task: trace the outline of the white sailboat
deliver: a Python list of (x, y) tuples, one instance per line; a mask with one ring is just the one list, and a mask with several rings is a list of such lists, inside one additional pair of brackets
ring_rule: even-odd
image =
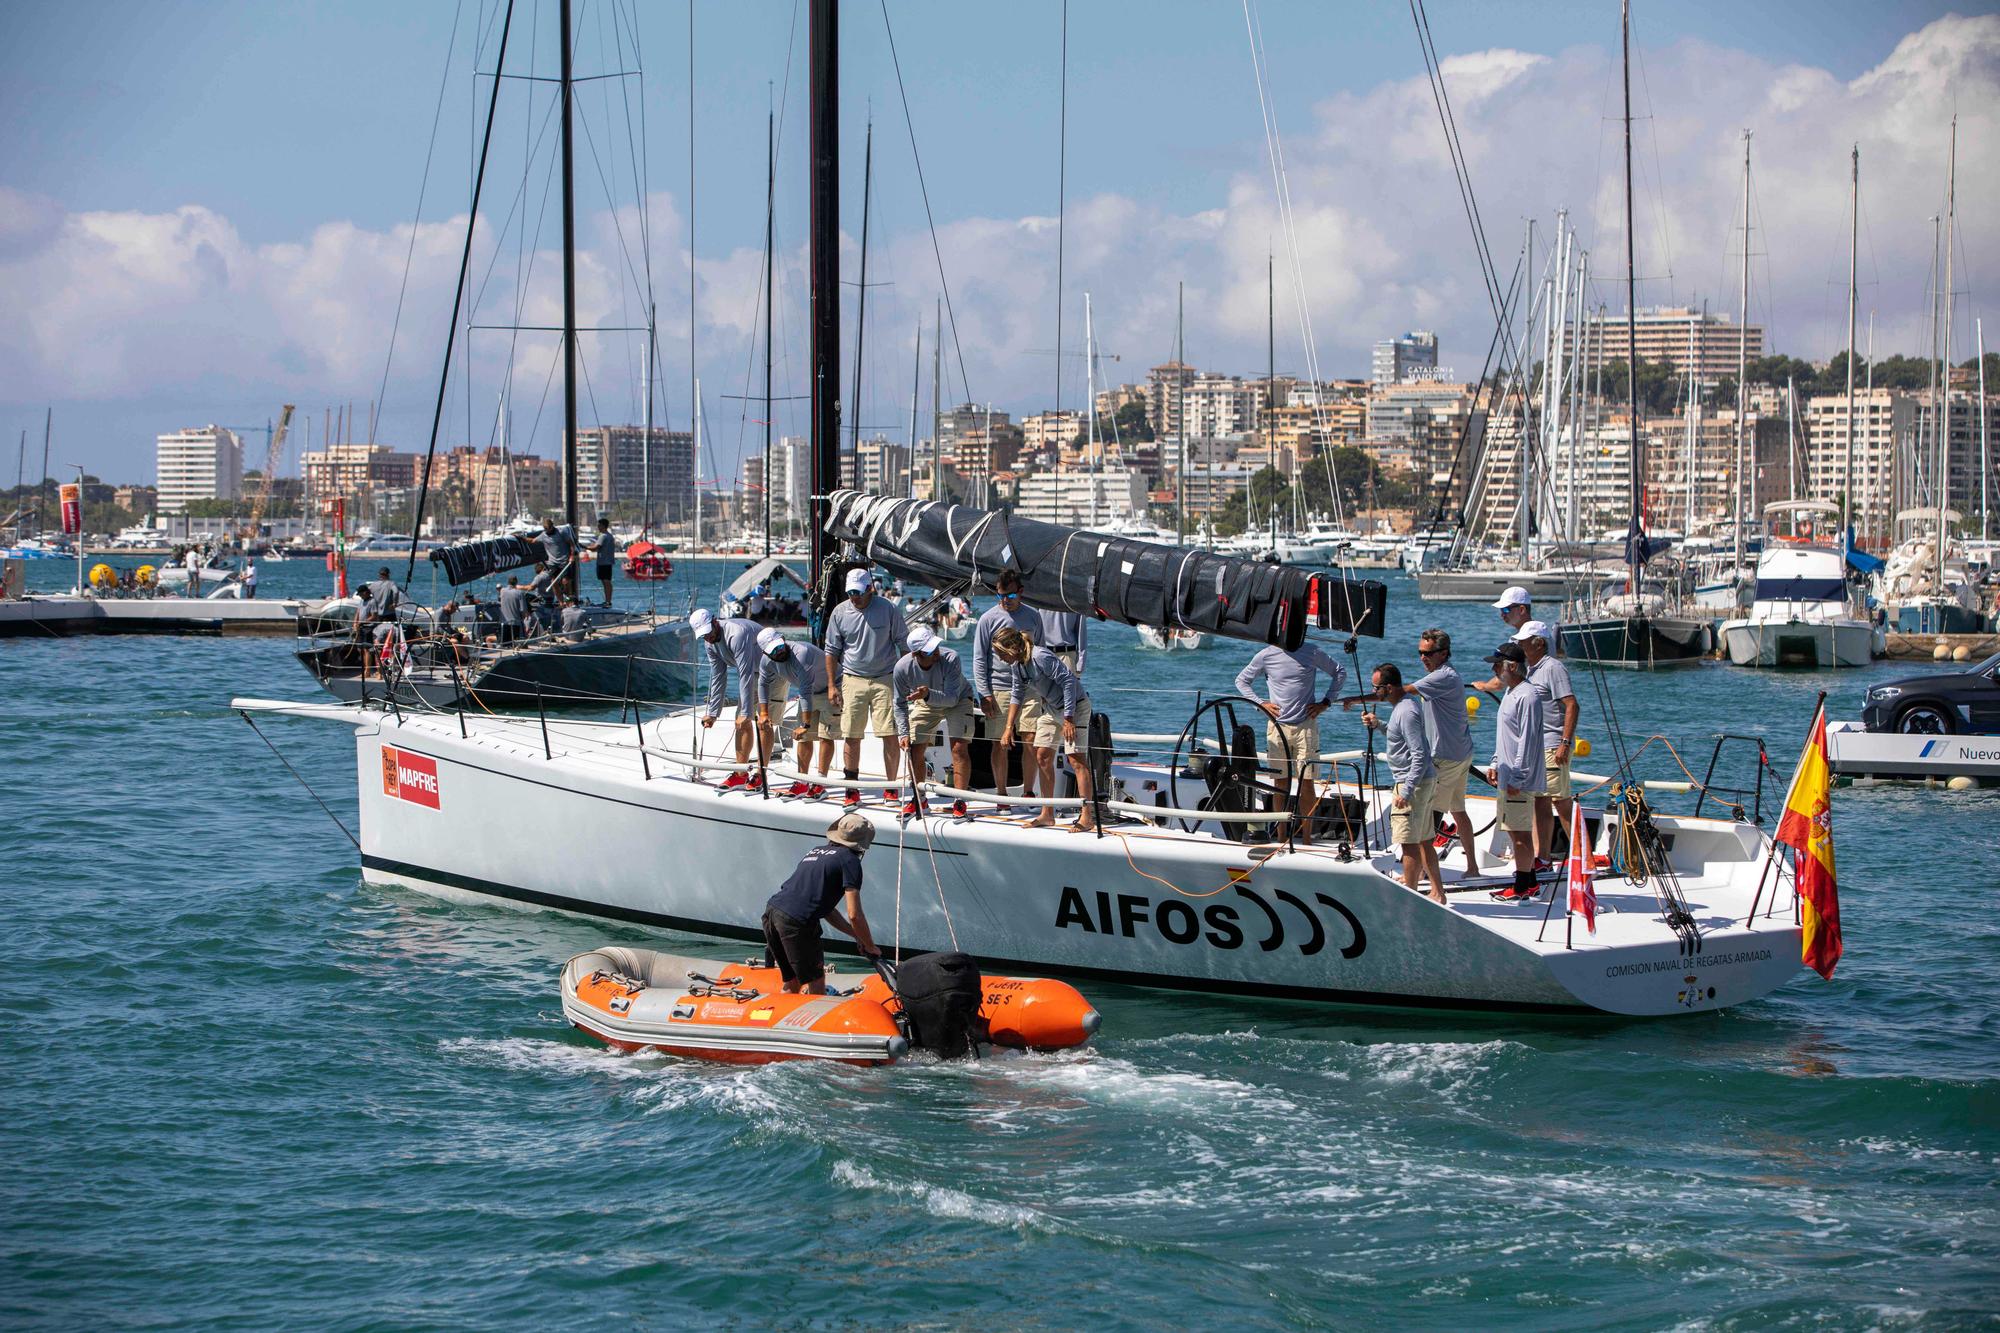
[[(1838, 521), (1839, 507), (1827, 502), (1783, 501), (1765, 506), (1767, 542), (1757, 561), (1754, 601), (1747, 615), (1721, 623), (1718, 634), (1731, 663), (1743, 667), (1865, 667), (1873, 660), (1877, 633), (1873, 624), (1853, 609), (1842, 551), (1811, 534), (1808, 520), (1819, 516), (1829, 528)], [(1791, 519), (1791, 534), (1781, 536), (1779, 519)]]

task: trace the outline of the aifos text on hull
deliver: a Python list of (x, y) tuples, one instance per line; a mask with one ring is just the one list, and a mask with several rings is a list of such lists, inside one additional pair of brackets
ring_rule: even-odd
[[(1752, 823), (1655, 815), (1693, 923), (1670, 926), (1652, 887), (1600, 875), (1597, 932), (1544, 902), (1501, 904), (1475, 888), (1440, 906), (1401, 886), (1385, 842), (1387, 792), (1363, 792), (1371, 852), (1233, 842), (1215, 820), (1142, 818), (1170, 787), (1167, 764), (1116, 764), (1115, 819), (1103, 837), (1037, 828), (978, 801), (966, 821), (927, 817), (899, 823), (894, 807), (872, 799), (865, 807), (882, 828), (867, 864), (867, 907), (879, 930), (913, 951), (961, 947), (989, 965), (1200, 991), (1398, 1006), (1655, 1015), (1715, 1009), (1766, 995), (1801, 968), (1791, 889), (1767, 886), (1750, 921), (1770, 839)], [(308, 717), (354, 727), (364, 878), (448, 895), (470, 894), (737, 940), (757, 940), (763, 903), (840, 810), (836, 800), (786, 800), (722, 786), (728, 717), (707, 733), (686, 713), (636, 724), (495, 716), (384, 713), (336, 706), (237, 700), (243, 712)], [(1176, 799), (1192, 808), (1204, 786), (1184, 773)], [(1473, 797), (1474, 821), (1489, 824), (1492, 802)], [(1501, 862), (1497, 841), (1481, 849), (1485, 866)], [(1614, 831), (1596, 822), (1600, 850)]]

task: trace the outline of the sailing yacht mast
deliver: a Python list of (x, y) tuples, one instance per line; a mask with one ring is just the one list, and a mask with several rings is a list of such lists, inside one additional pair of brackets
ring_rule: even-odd
[(764, 553), (767, 558), (772, 554), (772, 483), (774, 402), (772, 377), (775, 185), (775, 146), (774, 113), (767, 109), (767, 203), (764, 290), (765, 297), (764, 380), (764, 454), (763, 477), (764, 503)]
[[(1739, 288), (1739, 343), (1734, 430), (1737, 483), (1736, 487), (1735, 566), (1740, 580), (1744, 563), (1744, 527), (1753, 515), (1745, 507), (1744, 493), (1746, 473), (1754, 471), (1754, 465), (1747, 461), (1745, 424), (1747, 397), (1747, 309), (1750, 249), (1750, 150), (1752, 132), (1746, 129), (1743, 133), (1744, 157), (1742, 198), (1743, 202), (1744, 237)], [(1750, 509), (1754, 509), (1754, 480), (1753, 487)], [(1629, 124), (1628, 120), (1628, 158), (1629, 154)]]
[(839, 278), (838, 273), (838, 0), (811, 0), (809, 11), (810, 117), (810, 224), (809, 257), (811, 316), (811, 483), (810, 558), (812, 583), (819, 594), (813, 617), (815, 642), (824, 643), (824, 557), (830, 554), (824, 529), (829, 515), (829, 494), (838, 481)]
[[(1188, 460), (1185, 423), (1176, 416), (1179, 461), (1176, 472), (1176, 545), (1186, 545), (1185, 501), (1185, 482)], [(1177, 284), (1177, 329), (1175, 363), (1177, 380), (1180, 375), (1185, 352), (1184, 337), (1184, 281)], [(1161, 423), (1165, 426), (1164, 414)]]
[(1951, 121), (1943, 260), (1943, 324), (1940, 348), (1940, 394), (1936, 404), (1938, 423), (1938, 446), (1935, 491), (1937, 524), (1934, 591), (1943, 593), (1946, 556), (1946, 511), (1950, 500), (1949, 443), (1951, 344), (1953, 310), (1953, 258), (1955, 219), (1955, 165), (1956, 115)]
[[(1632, 169), (1629, 31), (1629, 0), (1621, 5), (1621, 46), (1623, 65), (1623, 97), (1625, 236), (1627, 253), (1628, 405), (1630, 416), (1630, 441), (1629, 456), (1631, 517), (1627, 544), (1628, 592), (1636, 597), (1640, 588), (1640, 571), (1644, 553), (1643, 491), (1644, 461), (1641, 450), (1638, 410), (1636, 316), (1636, 271)], [(1739, 512), (1739, 545), (1742, 518)]]
[(1086, 362), (1086, 428), (1085, 451), (1088, 456), (1088, 482), (1090, 489), (1090, 525), (1094, 528), (1099, 524), (1098, 495), (1099, 477), (1096, 455), (1096, 410), (1094, 380), (1095, 359), (1094, 354), (1091, 293), (1085, 292), (1085, 343), (1084, 358)]
[(1851, 543), (1854, 492), (1855, 386), (1855, 353), (1858, 239), (1858, 142), (1851, 149), (1850, 259), (1847, 310), (1846, 406), (1846, 441), (1842, 488), (1841, 543), (1844, 551)]
[(573, 534), (578, 520), (576, 351), (577, 333), (575, 248), (575, 198), (572, 123), (573, 88), (572, 53), (572, 0), (560, 0), (560, 144), (563, 265), (564, 432), (563, 436), (564, 520)]
[(921, 381), (922, 326), (920, 317), (917, 324), (913, 371), (909, 434), (911, 460), (909, 468), (908, 494), (914, 497), (920, 450), (920, 446), (917, 435), (919, 400)]
[(849, 410), (852, 417), (851, 438), (855, 456), (856, 484), (859, 485), (859, 449), (862, 426), (861, 395), (865, 330), (865, 315), (868, 249), (872, 190), (872, 118), (867, 125), (864, 154), (864, 177), (863, 212), (857, 293), (856, 357), (853, 380), (853, 391), (849, 401)]

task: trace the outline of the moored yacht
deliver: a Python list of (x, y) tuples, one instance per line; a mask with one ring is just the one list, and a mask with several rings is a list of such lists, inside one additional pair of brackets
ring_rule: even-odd
[(1738, 666), (1826, 668), (1867, 666), (1874, 658), (1877, 630), (1854, 610), (1842, 551), (1814, 540), (1809, 519), (1822, 516), (1830, 527), (1838, 520), (1838, 507), (1826, 502), (1786, 501), (1766, 506), (1767, 530), (1776, 533), (1778, 519), (1791, 518), (1792, 533), (1769, 541), (1757, 561), (1754, 602), (1746, 616), (1722, 622), (1717, 633), (1730, 661)]

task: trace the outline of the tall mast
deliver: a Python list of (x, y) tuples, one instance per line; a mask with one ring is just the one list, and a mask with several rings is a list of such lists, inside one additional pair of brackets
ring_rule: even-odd
[(1091, 294), (1085, 291), (1085, 331), (1086, 395), (1087, 399), (1085, 452), (1089, 457), (1088, 483), (1090, 488), (1090, 523), (1093, 528), (1098, 525), (1098, 489), (1099, 481), (1095, 444), (1096, 414), (1094, 376), (1095, 370)]
[[(837, 0), (812, 0), (809, 11), (810, 119), (810, 234), (809, 243), (811, 351), (811, 575), (815, 589), (821, 590), (823, 557), (828, 554), (825, 531), (829, 510), (828, 494), (838, 480), (839, 279), (838, 275), (839, 157)], [(814, 609), (815, 642), (824, 642), (824, 603)]]
[[(1184, 423), (1177, 420), (1177, 439), (1179, 458), (1176, 474), (1176, 545), (1186, 545), (1185, 504), (1185, 480), (1188, 460), (1187, 445)], [(1177, 387), (1185, 352), (1184, 341), (1184, 281), (1177, 284), (1177, 325), (1175, 367)], [(1166, 425), (1164, 412), (1161, 424)]]
[(935, 301), (935, 316), (936, 322), (933, 352), (932, 500), (944, 499), (940, 491), (941, 481), (942, 387), (942, 322), (941, 295)]
[[(916, 330), (916, 347), (913, 363), (912, 393), (910, 411), (909, 439), (910, 457), (908, 487), (908, 494), (914, 497), (920, 450), (918, 438), (918, 414), (921, 377), (922, 325), (919, 317)], [(931, 497), (935, 499), (935, 486)]]
[(694, 454), (693, 553), (699, 553), (701, 547), (703, 499), (701, 492), (703, 441), (703, 418), (699, 376), (694, 381), (693, 435)]
[(1935, 589), (1942, 592), (1944, 585), (1946, 530), (1946, 511), (1950, 502), (1950, 458), (1949, 441), (1951, 345), (1953, 310), (1953, 259), (1955, 216), (1955, 163), (1956, 115), (1951, 121), (1943, 262), (1943, 324), (1940, 348), (1940, 396), (1938, 404), (1937, 524)]
[(1846, 548), (1851, 542), (1854, 497), (1855, 383), (1858, 229), (1858, 142), (1851, 148), (1850, 196), (1850, 259), (1847, 310), (1846, 435), (1842, 487), (1842, 548)]
[(1975, 320), (1975, 334), (1978, 371), (1978, 398), (1980, 433), (1980, 476), (1981, 534), (1982, 540), (1990, 540), (1989, 511), (1989, 478), (1991, 473), (1988, 440), (1985, 367), (1983, 344), (1983, 320)]
[(576, 351), (577, 331), (575, 253), (575, 204), (572, 132), (572, 105), (573, 97), (571, 0), (560, 0), (560, 136), (563, 264), (564, 432), (563, 438), (565, 523), (573, 529), (578, 521)]
[[(1566, 524), (1566, 536), (1573, 545), (1578, 536), (1577, 491), (1578, 475), (1582, 454), (1581, 432), (1583, 423), (1586, 328), (1584, 309), (1587, 289), (1588, 251), (1578, 251), (1576, 274), (1576, 298), (1573, 305), (1568, 342), (1571, 367), (1571, 422), (1567, 472), (1568, 488)], [(1690, 484), (1690, 504), (1692, 504), (1692, 478)]]
[[(1638, 364), (1636, 336), (1636, 271), (1632, 169), (1629, 31), (1629, 0), (1621, 5), (1621, 45), (1623, 69), (1623, 100), (1625, 231), (1628, 266), (1627, 294), (1628, 358), (1628, 409), (1630, 413), (1630, 496), (1631, 516), (1627, 555), (1629, 570), (1628, 593), (1638, 593), (1644, 540), (1643, 501), (1644, 460), (1641, 452), (1637, 386)], [(1740, 560), (1741, 516), (1739, 512), (1739, 556)]]
[[(1524, 568), (1528, 565), (1530, 554), (1530, 448), (1528, 436), (1529, 422), (1529, 378), (1531, 367), (1522, 366), (1518, 376), (1521, 393), (1521, 410), (1517, 441), (1517, 521), (1520, 561)], [(1524, 275), (1533, 263), (1534, 221), (1531, 217), (1527, 224), (1522, 263)], [(1527, 307), (1523, 335), (1524, 345), (1532, 344), (1534, 311), (1532, 301), (1525, 297), (1523, 302)], [(1524, 358), (1527, 354), (1521, 351), (1516, 359)]]
[(763, 478), (764, 504), (764, 552), (767, 557), (771, 554), (773, 433), (774, 409), (772, 375), (773, 355), (775, 170), (774, 113), (767, 109), (767, 207), (764, 286), (765, 291), (764, 386), (764, 455)]
[(861, 394), (867, 282), (867, 265), (872, 184), (872, 118), (867, 125), (864, 155), (864, 178), (863, 211), (857, 303), (856, 355), (852, 393), (848, 402), (852, 418), (851, 437), (855, 456), (856, 484), (859, 485), (859, 448), (862, 425)]
[(1746, 129), (1743, 133), (1744, 159), (1742, 196), (1743, 202), (1744, 239), (1739, 287), (1739, 340), (1734, 430), (1737, 483), (1736, 489), (1735, 564), (1740, 575), (1744, 561), (1744, 525), (1753, 516), (1746, 511), (1744, 495), (1746, 470), (1752, 466), (1746, 462), (1747, 340), (1747, 320), (1748, 274), (1750, 258), (1750, 157), (1752, 132)]

